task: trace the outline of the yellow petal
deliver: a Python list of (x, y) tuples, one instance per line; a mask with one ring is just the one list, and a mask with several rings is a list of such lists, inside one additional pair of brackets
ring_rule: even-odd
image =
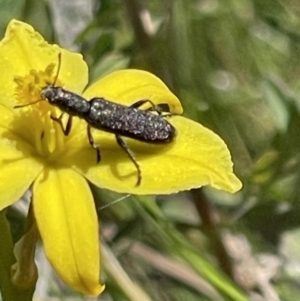
[(97, 165), (95, 151), (89, 146), (64, 160), (74, 168), (80, 172), (96, 185), (105, 188), (124, 193), (141, 194), (168, 194), (199, 187), (207, 185), (233, 193), (241, 189), (241, 182), (233, 173), (231, 157), (226, 145), (221, 138), (208, 129), (193, 121), (179, 116), (174, 116), (168, 119), (177, 129), (177, 136), (174, 142), (164, 145), (156, 145), (138, 142), (131, 139), (124, 138), (127, 142), (130, 149), (134, 151), (136, 160), (140, 166), (142, 173), (142, 184), (138, 187), (134, 187), (137, 180), (137, 170), (126, 154), (117, 144), (113, 135), (95, 131), (101, 152), (101, 161)]
[(0, 105), (0, 160), (0, 210), (1, 210), (19, 199), (25, 192), (44, 167), (39, 161), (34, 159), (30, 155), (34, 150), (27, 142), (22, 140), (19, 136), (10, 131), (10, 124), (13, 118), (12, 111)]
[(0, 104), (0, 117), (1, 115), (0, 122), (0, 135), (4, 132), (9, 130), (10, 129), (10, 125), (13, 120), (13, 111)]
[(1, 148), (0, 157), (0, 210), (10, 205), (19, 199), (25, 192), (30, 186), (41, 171), (43, 167), (41, 163), (33, 158), (28, 157), (24, 157), (23, 152), (17, 150), (15, 146), (11, 145), (9, 141), (5, 139), (0, 139), (0, 150)]
[[(59, 75), (60, 81), (64, 83), (66, 88), (74, 92), (81, 92), (86, 85), (88, 80), (88, 69), (80, 54), (72, 53), (57, 46), (48, 44), (39, 33), (34, 30), (30, 25), (13, 19), (8, 25), (5, 36), (0, 43), (0, 64), (1, 68), (0, 77), (0, 103), (8, 105), (15, 97), (15, 89), (16, 85), (13, 79), (17, 76), (26, 76), (32, 68), (37, 71), (44, 70), (51, 63), (58, 65), (58, 52), (62, 53), (62, 63)], [(15, 104), (12, 102), (11, 107)]]
[(37, 222), (47, 257), (57, 272), (64, 281), (76, 290), (89, 295), (98, 295), (103, 291), (104, 287), (99, 282), (100, 264), (98, 224), (93, 198), (88, 185), (84, 179), (74, 171), (66, 169), (48, 169), (35, 181), (33, 192), (34, 211)]
[(168, 104), (172, 113), (175, 114), (182, 114), (183, 110), (179, 100), (158, 77), (148, 72), (140, 70), (130, 69), (115, 71), (97, 81), (84, 92), (84, 96), (88, 99), (95, 97), (103, 97), (108, 100), (127, 105), (130, 105), (140, 100), (145, 99), (150, 100), (156, 104)]

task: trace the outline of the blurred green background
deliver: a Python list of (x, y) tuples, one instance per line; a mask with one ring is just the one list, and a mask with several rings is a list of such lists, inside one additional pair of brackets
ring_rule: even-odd
[[(81, 0), (72, 1), (43, 0), (0, 0), (0, 35), (3, 36), (8, 20), (15, 18), (28, 22), (50, 42), (81, 53), (89, 64), (91, 81), (113, 70), (124, 68), (136, 68), (148, 70), (159, 76), (182, 101), (185, 116), (198, 121), (220, 135), (226, 142), (231, 152), (237, 174), (244, 184), (242, 191), (233, 195), (207, 188), (185, 192), (177, 195), (142, 197), (129, 196), (119, 203), (103, 208), (101, 207), (122, 197), (118, 194), (93, 188), (102, 227), (103, 255), (103, 279), (107, 285), (105, 292), (95, 300), (132, 300), (136, 301), (181, 300), (253, 300), (258, 301), (299, 300), (300, 282), (300, 111), (300, 6), (297, 0)], [(49, 268), (41, 252), (37, 252), (37, 260), (41, 271), (35, 300), (89, 300), (64, 286)], [(18, 226), (24, 219), (21, 209), (16, 206), (8, 213), (16, 236), (20, 235)]]

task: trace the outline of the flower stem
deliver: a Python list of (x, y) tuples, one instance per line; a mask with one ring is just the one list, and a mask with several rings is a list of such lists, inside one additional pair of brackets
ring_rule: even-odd
[(34, 291), (34, 287), (29, 289), (24, 290), (17, 287), (11, 281), (11, 267), (16, 261), (13, 250), (14, 247), (8, 223), (7, 222), (4, 211), (0, 211), (0, 288), (2, 296), (2, 301), (31, 301)]
[(214, 250), (220, 266), (225, 274), (227, 274), (230, 278), (234, 280), (234, 273), (232, 264), (230, 258), (223, 241), (221, 228), (220, 223), (220, 219), (217, 210), (213, 206), (209, 200), (204, 194), (202, 189), (192, 189), (191, 192), (196, 208), (201, 219), (203, 223), (202, 229), (206, 235), (210, 238), (211, 245)]

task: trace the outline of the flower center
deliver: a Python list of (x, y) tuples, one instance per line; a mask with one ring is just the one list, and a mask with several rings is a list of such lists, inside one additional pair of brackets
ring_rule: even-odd
[[(66, 138), (59, 124), (51, 119), (51, 116), (56, 117), (60, 116), (61, 113), (59, 109), (49, 104), (48, 101), (42, 98), (41, 92), (45, 87), (53, 85), (56, 80), (55, 68), (55, 64), (50, 64), (42, 71), (30, 70), (29, 74), (22, 76), (16, 76), (14, 79), (16, 86), (15, 93), (17, 102), (20, 107), (14, 109), (19, 112), (17, 129), (21, 131), (23, 136), (26, 135), (26, 139), (32, 142), (39, 156), (53, 158), (53, 155), (58, 154), (63, 150)], [(61, 85), (61, 81), (57, 81), (55, 84)]]
[[(37, 71), (33, 69), (26, 75), (22, 77), (17, 75), (14, 80), (17, 85), (16, 90), (16, 99), (18, 104), (23, 105), (27, 105), (39, 111), (43, 111), (43, 115), (49, 111), (53, 113), (55, 112), (52, 106), (48, 106), (47, 101), (42, 101), (41, 91), (44, 87), (49, 86), (53, 84), (55, 79), (54, 71), (55, 67), (55, 64), (49, 64), (44, 71)], [(30, 105), (34, 102), (38, 103)], [(37, 101), (41, 100), (40, 102)]]

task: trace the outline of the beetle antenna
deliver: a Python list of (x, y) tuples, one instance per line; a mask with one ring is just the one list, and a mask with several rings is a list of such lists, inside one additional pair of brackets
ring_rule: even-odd
[(44, 101), (44, 99), (39, 99), (39, 100), (32, 102), (20, 105), (17, 105), (13, 107), (14, 109), (21, 108), (35, 104), (41, 101)]
[(53, 87), (55, 86), (60, 72), (61, 66), (61, 51), (58, 55), (58, 65), (57, 72), (55, 76), (54, 83), (53, 81), (52, 87)]

